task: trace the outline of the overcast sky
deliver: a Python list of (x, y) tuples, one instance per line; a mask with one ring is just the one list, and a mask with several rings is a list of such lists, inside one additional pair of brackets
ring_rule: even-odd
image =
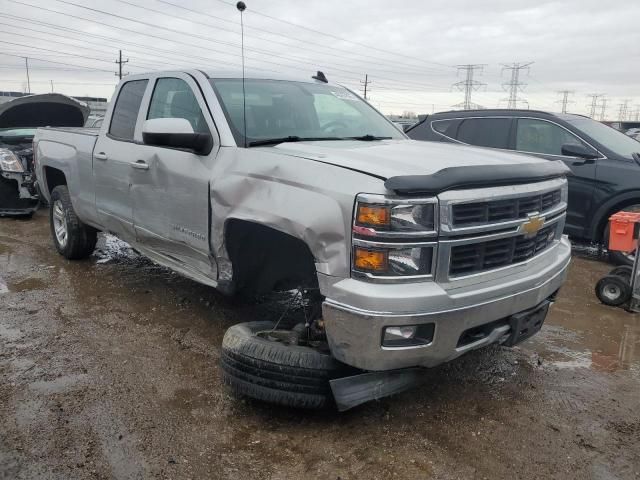
[[(527, 84), (519, 94), (533, 108), (559, 111), (559, 90), (571, 90), (569, 112), (590, 113), (588, 93), (606, 94), (608, 119), (616, 119), (621, 101), (628, 99), (631, 119), (640, 106), (640, 1), (567, 0), (563, 1), (493, 0), (400, 1), (378, 0), (247, 0), (245, 19), (246, 68), (310, 75), (320, 68), (331, 79), (362, 91), (361, 82), (368, 73), (370, 101), (386, 113), (426, 113), (448, 109), (463, 101), (464, 94), (451, 85), (465, 78), (455, 67), (460, 64), (484, 64), (483, 72), (476, 71), (475, 80), (488, 84), (473, 92), (472, 101), (485, 107), (506, 106), (507, 95), (501, 84), (510, 80), (510, 73), (502, 70), (502, 64), (533, 62), (528, 72), (523, 69), (520, 79)], [(207, 68), (240, 67), (239, 16), (233, 2), (225, 0), (0, 0), (0, 90), (26, 91), (25, 56), (29, 58), (32, 93), (55, 91), (68, 94), (111, 97), (116, 82), (114, 61), (120, 47), (129, 61), (124, 70), (133, 73), (180, 66)]]

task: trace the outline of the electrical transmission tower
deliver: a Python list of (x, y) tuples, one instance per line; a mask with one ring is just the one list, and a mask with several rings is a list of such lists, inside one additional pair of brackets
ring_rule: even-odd
[(600, 109), (601, 107), (600, 114), (600, 121), (604, 121), (606, 117), (606, 111), (608, 100), (607, 98), (603, 98), (600, 103)]
[(114, 74), (121, 80), (123, 76), (127, 75), (129, 73), (123, 73), (122, 69), (123, 65), (129, 62), (129, 59), (125, 60), (122, 59), (122, 52), (120, 49), (119, 54), (119, 59), (114, 62), (119, 65), (118, 66), (118, 70), (119, 71)]
[(365, 74), (365, 78), (364, 82), (360, 81), (361, 85), (363, 85), (364, 91), (364, 99), (367, 100), (368, 98), (367, 93), (368, 95), (368, 84), (369, 86), (372, 82), (368, 80), (368, 74)]
[(640, 121), (640, 104), (637, 104), (635, 105), (636, 109), (634, 115), (634, 121)]
[(502, 100), (507, 102), (507, 109), (516, 109), (518, 102), (523, 102), (528, 106), (528, 102), (524, 99), (518, 97), (518, 92), (523, 91), (524, 87), (526, 87), (526, 83), (520, 81), (520, 72), (523, 70), (529, 71), (529, 66), (535, 62), (521, 63), (514, 62), (510, 64), (503, 64), (503, 73), (506, 69), (511, 71), (511, 78), (509, 82), (503, 83), (503, 88), (509, 92), (509, 97)]
[(570, 103), (575, 103), (575, 102), (568, 99), (570, 95), (574, 94), (574, 91), (566, 90), (561, 90), (563, 91), (558, 91), (557, 93), (562, 95), (562, 99), (555, 102), (557, 103), (561, 103), (562, 105), (562, 113), (567, 113), (567, 105)]
[(630, 100), (626, 99), (627, 100), (623, 100), (623, 103), (619, 104), (619, 111), (618, 118), (620, 121), (624, 121), (627, 119), (628, 107)]
[(465, 80), (453, 84), (457, 89), (465, 92), (464, 101), (461, 103), (454, 105), (454, 107), (461, 107), (465, 110), (477, 109), (484, 108), (480, 105), (476, 104), (471, 101), (472, 92), (486, 85), (487, 84), (474, 80), (474, 73), (477, 72), (481, 73), (485, 65), (478, 64), (457, 65), (458, 73), (463, 70), (465, 73)]
[(604, 97), (604, 94), (598, 93), (591, 93), (593, 94), (588, 94), (587, 97), (592, 99), (591, 104), (587, 106), (590, 107), (590, 112), (589, 116), (592, 118), (595, 118), (596, 109), (597, 105), (597, 102), (599, 98)]

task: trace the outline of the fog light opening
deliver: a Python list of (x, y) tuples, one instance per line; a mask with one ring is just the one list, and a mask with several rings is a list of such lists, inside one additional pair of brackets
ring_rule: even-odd
[(382, 347), (406, 347), (426, 345), (432, 343), (435, 327), (434, 323), (429, 324), (397, 326), (391, 326), (383, 328)]

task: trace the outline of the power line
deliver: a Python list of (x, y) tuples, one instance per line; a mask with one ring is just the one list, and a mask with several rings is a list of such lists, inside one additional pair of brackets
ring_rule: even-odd
[[(377, 51), (397, 57), (403, 57), (411, 60), (433, 65), (437, 65), (442, 67), (451, 68), (451, 65), (444, 64), (439, 62), (429, 61), (419, 59), (397, 52), (386, 50), (345, 38), (329, 33), (317, 30), (289, 21), (258, 11), (252, 9), (252, 13), (261, 16), (302, 29), (312, 32), (315, 34), (330, 37), (340, 41), (363, 47), (369, 50)], [(235, 7), (234, 3), (224, 0), (215, 0), (221, 3)]]
[(509, 87), (509, 95), (508, 99), (504, 99), (508, 102), (507, 108), (516, 110), (518, 102), (526, 103), (528, 108), (528, 102), (524, 99), (518, 97), (518, 92), (523, 90), (526, 85), (526, 83), (520, 81), (520, 70), (529, 70), (530, 65), (535, 62), (521, 63), (515, 62), (510, 64), (503, 64), (503, 67), (502, 71), (509, 70), (511, 71), (511, 78), (509, 82), (503, 83), (503, 88)]
[(558, 91), (557, 93), (562, 95), (562, 99), (555, 102), (557, 103), (561, 103), (562, 105), (562, 113), (567, 113), (567, 105), (570, 103), (576, 103), (572, 101), (569, 101), (569, 95), (570, 95), (574, 94), (574, 91), (566, 90), (561, 90), (563, 91)]
[(587, 97), (592, 99), (590, 106), (590, 112), (589, 116), (592, 118), (595, 118), (595, 114), (597, 105), (598, 98), (604, 97), (604, 94), (600, 93), (592, 93), (587, 95)]
[(473, 91), (477, 90), (481, 87), (487, 85), (474, 79), (474, 71), (482, 72), (485, 65), (479, 64), (467, 64), (465, 65), (457, 65), (458, 72), (462, 71), (466, 72), (465, 80), (452, 84), (461, 91), (464, 90), (465, 94), (464, 101), (454, 106), (455, 107), (461, 107), (465, 110), (480, 108), (483, 108), (481, 106), (476, 104), (471, 101), (471, 96)]

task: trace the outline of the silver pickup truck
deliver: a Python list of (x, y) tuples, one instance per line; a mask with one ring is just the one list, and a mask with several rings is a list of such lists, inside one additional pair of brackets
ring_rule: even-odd
[(567, 203), (566, 167), (562, 163), (488, 149), (412, 141), (357, 94), (318, 75), (297, 79), (241, 75), (193, 70), (127, 76), (118, 87), (101, 129), (43, 128), (35, 135), (34, 154), (40, 188), (50, 204), (51, 231), (57, 251), (71, 260), (91, 255), (98, 230), (114, 234), (154, 261), (226, 294), (297, 290), (321, 306), (301, 324), (284, 327), (274, 322), (258, 321), (233, 326), (226, 332), (221, 356), (224, 376), (236, 392), (271, 402), (314, 408), (333, 402), (332, 391), (340, 406), (397, 390), (403, 373), (437, 365), (494, 342), (512, 346), (539, 331), (570, 262), (570, 243), (562, 234)]

